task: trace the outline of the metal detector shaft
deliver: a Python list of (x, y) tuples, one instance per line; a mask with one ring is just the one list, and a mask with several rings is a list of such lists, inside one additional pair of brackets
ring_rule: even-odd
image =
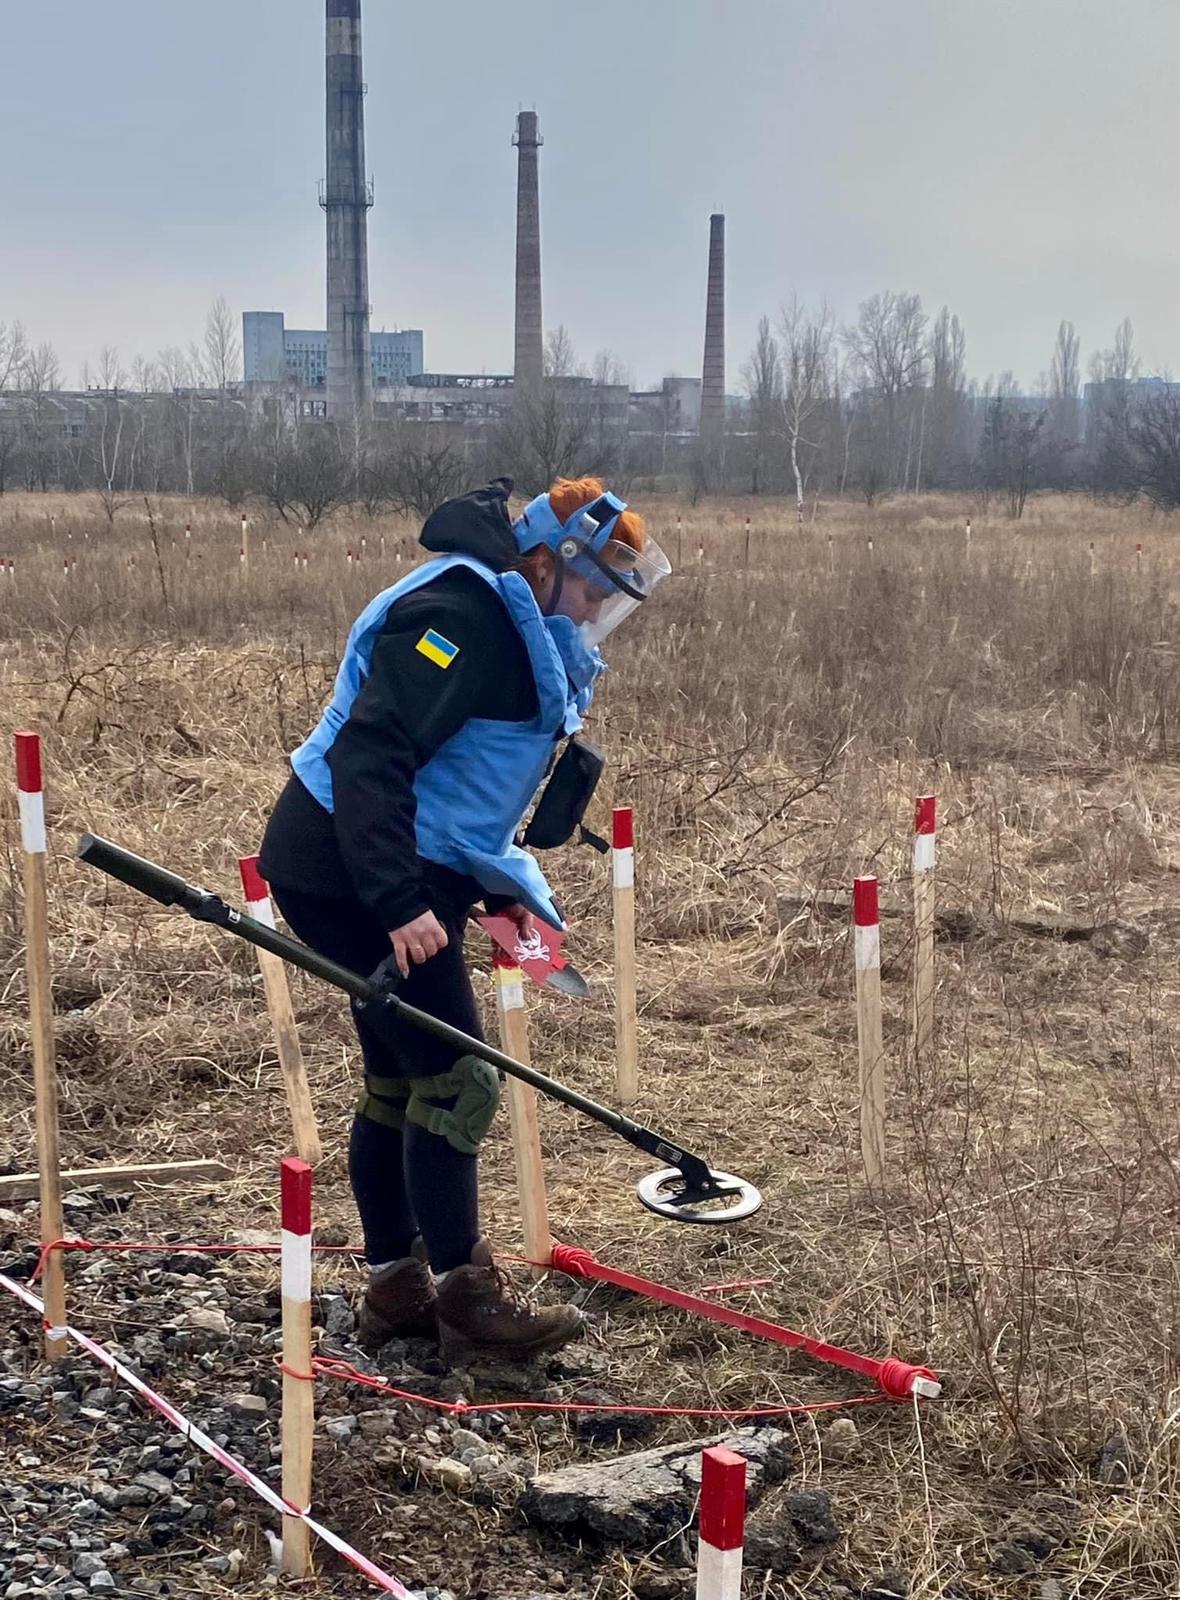
[(667, 1138), (404, 1001), (355, 972), (324, 957), (302, 943), (230, 907), (216, 895), (192, 885), (178, 875), (103, 838), (88, 833), (80, 836), (77, 858), (165, 906), (178, 906), (196, 920), (219, 926), (344, 991), (357, 1001), (385, 1003), (410, 1023), (534, 1087), (538, 1091), (599, 1122), (638, 1149), (678, 1167), (690, 1187), (705, 1193), (719, 1189), (708, 1163)]

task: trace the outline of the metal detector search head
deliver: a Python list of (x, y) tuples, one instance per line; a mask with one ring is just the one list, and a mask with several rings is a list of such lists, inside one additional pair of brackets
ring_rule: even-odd
[(101, 837), (84, 833), (78, 844), (79, 859), (165, 906), (180, 906), (192, 917), (228, 931), (335, 986), (360, 1002), (389, 1005), (402, 1020), (435, 1036), (598, 1122), (639, 1150), (667, 1164), (638, 1185), (639, 1198), (648, 1209), (667, 1220), (723, 1225), (745, 1219), (760, 1207), (763, 1198), (754, 1186), (727, 1173), (713, 1171), (704, 1160), (663, 1136), (400, 999), (397, 994), (324, 957), (298, 941), (227, 905), (219, 896), (188, 883), (185, 879)]

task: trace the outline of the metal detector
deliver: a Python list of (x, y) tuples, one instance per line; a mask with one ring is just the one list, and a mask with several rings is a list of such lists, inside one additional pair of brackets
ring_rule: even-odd
[(403, 1019), (596, 1121), (639, 1150), (670, 1164), (641, 1181), (636, 1190), (643, 1205), (664, 1219), (702, 1224), (725, 1225), (746, 1219), (759, 1209), (763, 1200), (758, 1188), (738, 1177), (712, 1169), (704, 1159), (683, 1149), (674, 1141), (589, 1098), (399, 998), (395, 994), (226, 904), (219, 896), (189, 884), (183, 878), (101, 837), (85, 833), (78, 842), (78, 859), (166, 906), (179, 906), (194, 919), (220, 927), (335, 986), (359, 1002), (386, 1004)]

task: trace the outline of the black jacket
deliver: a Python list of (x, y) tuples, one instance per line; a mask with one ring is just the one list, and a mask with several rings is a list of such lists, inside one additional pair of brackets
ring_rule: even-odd
[[(476, 574), (458, 567), (392, 604), (374, 648), (370, 672), (327, 756), (333, 779), (334, 813), (328, 813), (293, 774), (275, 806), (261, 846), (260, 868), (265, 879), (279, 886), (339, 898), (356, 896), (392, 931), (436, 905), (432, 901), (482, 898), (478, 885), (416, 856), (414, 782), (417, 772), (470, 718), (521, 721), (537, 714), (538, 700), (526, 647), (498, 594)], [(420, 539), (429, 550), (463, 550), (501, 571), (517, 558), (506, 510), (507, 486), (502, 482), (445, 504), (426, 522)], [(445, 672), (431, 663), (416, 647), (428, 627), (459, 648)]]

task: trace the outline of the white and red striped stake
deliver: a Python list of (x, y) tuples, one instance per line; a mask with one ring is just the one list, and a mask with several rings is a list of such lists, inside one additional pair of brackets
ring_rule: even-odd
[(616, 1040), (616, 1092), (621, 1105), (633, 1104), (638, 1094), (636, 970), (634, 880), (634, 824), (632, 807), (616, 807), (612, 816), (612, 851)]
[[(285, 966), (280, 957), (259, 947), (257, 956), (291, 1119), (296, 1153), (314, 1166), (322, 1159), (323, 1153), (292, 1004)], [(276, 926), (267, 884), (259, 872), (257, 855), (239, 859), (239, 869), (249, 915), (271, 929)]]
[[(506, 1086), (525, 1254), (532, 1263), (549, 1263), (553, 1248), (542, 1159), (536, 1093), (532, 1086), (511, 1076)], [(493, 971), (501, 1046), (505, 1053), (528, 1066), (531, 1060), (522, 969), (498, 948), (493, 955)], [(547, 1266), (533, 1267), (534, 1276), (542, 1276)]]
[[(306, 1161), (288, 1156), (281, 1161), (281, 1284), (283, 1377), (281, 1435), (283, 1498), (300, 1513), (310, 1509), (314, 1426), (314, 1393), (311, 1335), (312, 1229), (312, 1169)], [(305, 1577), (309, 1563), (308, 1525), (297, 1516), (283, 1514), (282, 1570), (295, 1577)]]
[(853, 908), (860, 1094), (860, 1133), (862, 1158), (867, 1181), (876, 1186), (883, 1177), (885, 1165), (885, 1098), (880, 969), (878, 882), (876, 876), (862, 876), (854, 879)]
[(248, 532), (248, 523), (246, 514), (244, 511), (241, 515), (240, 534), (240, 564), (243, 570), (247, 568), (249, 559)]
[[(36, 1138), (40, 1205), (40, 1235), (43, 1246), (64, 1236), (61, 1194), (58, 1107), (52, 1005), (46, 881), (47, 837), (45, 823), (40, 738), (35, 732), (21, 731), (14, 734), (17, 789), (23, 859), (27, 983), (34, 1076)], [(64, 1265), (60, 1252), (48, 1253), (44, 1274), (44, 1346), (47, 1359), (56, 1362), (67, 1353)]]
[(696, 1593), (696, 1600), (740, 1600), (746, 1504), (746, 1461), (741, 1455), (723, 1446), (713, 1446), (702, 1451)]
[(934, 794), (916, 798), (913, 846), (913, 892), (915, 935), (913, 1009), (914, 1049), (919, 1059), (925, 1059), (934, 1042), (934, 975), (936, 800)]
[(348, 566), (351, 567), (354, 559), (351, 547), (346, 548), (346, 557)]

